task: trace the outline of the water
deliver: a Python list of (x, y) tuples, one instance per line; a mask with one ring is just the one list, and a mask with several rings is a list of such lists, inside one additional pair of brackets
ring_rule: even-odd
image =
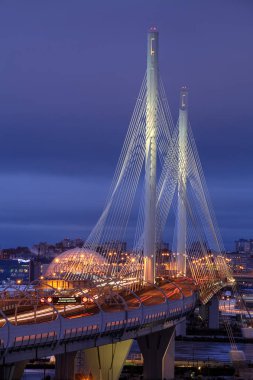
[[(40, 380), (44, 379), (44, 370), (42, 369), (26, 369), (22, 378), (22, 380)], [(54, 376), (54, 369), (46, 369), (45, 373), (45, 377), (46, 376), (50, 375), (52, 380)]]
[[(219, 362), (226, 363), (230, 362), (229, 352), (232, 348), (228, 342), (212, 342), (180, 341), (176, 341), (175, 354), (175, 359), (179, 361), (195, 361), (199, 360), (204, 361), (214, 361)], [(248, 343), (237, 343), (238, 350), (244, 351), (246, 359), (253, 361), (253, 345)], [(132, 347), (132, 352), (140, 352), (138, 345), (135, 340)]]
[[(176, 348), (175, 352), (176, 360), (195, 361), (197, 360), (206, 361), (210, 360), (211, 361), (226, 363), (230, 362), (229, 352), (231, 348), (230, 344), (225, 342), (192, 342), (176, 341)], [(244, 351), (246, 360), (253, 360), (253, 345), (251, 344), (242, 343), (237, 345), (238, 349)]]
[[(180, 341), (176, 341), (176, 345), (175, 354), (176, 360), (194, 362), (199, 361), (214, 361), (224, 363), (230, 363), (229, 352), (231, 348), (230, 343), (216, 342), (198, 342)], [(32, 370), (30, 369), (25, 371), (24, 375), (21, 380), (42, 380), (44, 376), (44, 370)], [(238, 344), (238, 349), (244, 351), (247, 360), (253, 361), (253, 344), (243, 343)], [(131, 352), (140, 352), (138, 345), (136, 341), (134, 341)], [(52, 379), (54, 375), (54, 369), (46, 369), (46, 375), (50, 375)]]

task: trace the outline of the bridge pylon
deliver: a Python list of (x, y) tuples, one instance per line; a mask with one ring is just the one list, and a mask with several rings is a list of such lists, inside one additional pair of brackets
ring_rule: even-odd
[(178, 148), (178, 198), (177, 221), (177, 253), (176, 264), (177, 274), (181, 276), (186, 276), (186, 248), (187, 226), (186, 199), (187, 173), (187, 138), (188, 116), (188, 92), (186, 87), (182, 87), (180, 93), (179, 116), (179, 125)]
[(157, 142), (157, 123), (158, 101), (158, 90), (159, 76), (158, 59), (159, 35), (156, 27), (151, 27), (148, 33), (147, 58), (147, 87), (146, 110), (146, 138), (145, 171), (145, 200), (144, 223), (144, 281), (151, 283), (155, 282), (156, 228), (156, 190)]

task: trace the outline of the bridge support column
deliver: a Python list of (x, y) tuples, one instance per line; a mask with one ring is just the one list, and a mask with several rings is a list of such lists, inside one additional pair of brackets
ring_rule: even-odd
[(176, 336), (186, 336), (186, 318), (184, 318), (182, 322), (178, 323), (176, 326)]
[(207, 322), (208, 320), (208, 316), (209, 310), (208, 305), (203, 305), (202, 303), (199, 307), (199, 314), (203, 321)]
[(27, 361), (21, 361), (19, 362), (13, 363), (0, 366), (0, 379), (3, 380), (21, 380)]
[(213, 296), (208, 306), (208, 325), (209, 329), (219, 329), (219, 300), (217, 296)]
[(74, 380), (75, 374), (75, 363), (76, 351), (72, 352), (68, 352), (63, 354), (55, 355), (55, 361), (56, 359), (55, 366), (55, 380)]
[(133, 342), (131, 338), (130, 340), (109, 344), (85, 350), (85, 359), (86, 367), (92, 375), (94, 380), (118, 380), (120, 376), (123, 366)]
[(142, 354), (144, 359), (144, 380), (170, 380), (174, 379), (174, 369), (175, 347), (175, 327), (173, 327), (153, 333), (137, 338), (138, 343)]

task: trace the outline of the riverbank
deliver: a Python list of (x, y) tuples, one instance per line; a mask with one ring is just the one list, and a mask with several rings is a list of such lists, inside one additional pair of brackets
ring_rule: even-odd
[[(228, 343), (230, 342), (228, 336), (224, 335), (217, 335), (213, 334), (215, 335), (196, 335), (178, 336), (176, 337), (176, 341), (188, 341), (207, 342), (224, 342)], [(234, 339), (236, 343), (240, 343), (251, 344), (253, 343), (253, 339), (249, 339), (242, 337), (238, 336), (234, 336)]]

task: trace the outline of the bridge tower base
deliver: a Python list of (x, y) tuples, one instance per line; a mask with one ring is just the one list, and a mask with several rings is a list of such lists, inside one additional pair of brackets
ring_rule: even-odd
[(219, 329), (219, 300), (217, 296), (216, 295), (212, 297), (212, 299), (205, 305), (201, 305), (199, 310), (200, 314), (203, 319), (204, 320), (208, 322), (208, 328), (211, 329)]
[(85, 350), (85, 362), (86, 368), (92, 375), (94, 380), (118, 380), (120, 376), (123, 367), (128, 354), (132, 345), (133, 341), (132, 339), (124, 341), (113, 343), (101, 346), (88, 349)]
[(144, 359), (144, 363), (143, 380), (170, 380), (174, 379), (174, 371), (175, 349), (175, 327), (173, 327), (146, 335), (138, 338), (137, 339), (140, 349)]
[(187, 335), (186, 332), (186, 317), (181, 321), (183, 322), (181, 322), (176, 325), (176, 336), (181, 336), (183, 337)]
[(27, 363), (27, 361), (22, 361), (18, 362), (4, 365), (0, 365), (0, 379), (3, 380), (19, 380), (22, 378), (25, 367)]
[(209, 329), (219, 329), (219, 300), (217, 296), (215, 294), (211, 300), (208, 306), (208, 325)]
[(75, 359), (77, 352), (78, 351), (74, 351), (72, 352), (67, 352), (63, 354), (55, 355), (55, 361), (56, 359), (55, 366), (55, 380), (74, 380), (75, 374)]

